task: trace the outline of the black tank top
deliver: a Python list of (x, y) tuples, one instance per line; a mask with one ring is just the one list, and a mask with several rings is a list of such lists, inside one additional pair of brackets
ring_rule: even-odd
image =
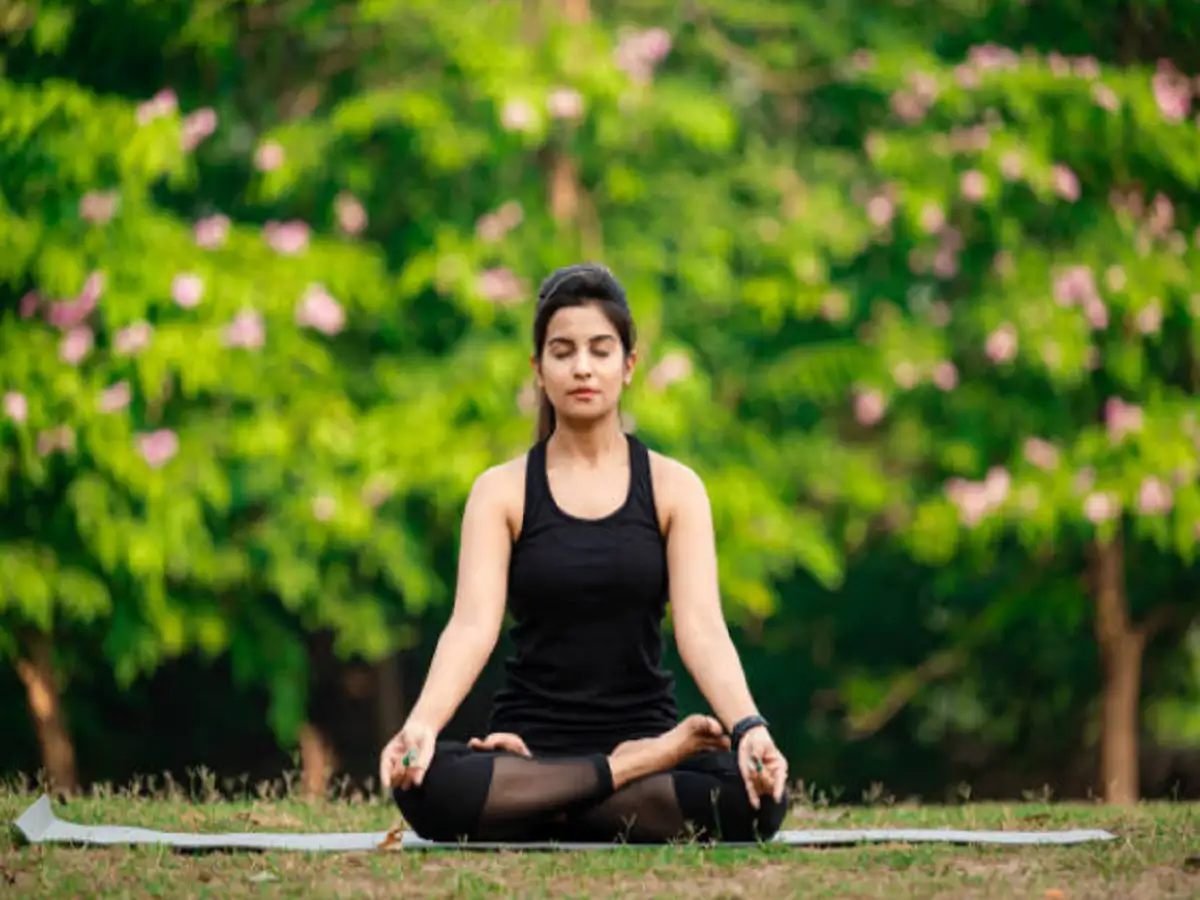
[(647, 448), (629, 434), (630, 484), (624, 505), (602, 519), (577, 519), (559, 508), (551, 495), (546, 470), (546, 441), (539, 441), (527, 455), (525, 502), (521, 532), (513, 547), (509, 570), (508, 605), (514, 620), (510, 633), (515, 652), (506, 662), (506, 683), (495, 696), (490, 730), (518, 733), (534, 753), (547, 755), (607, 752), (623, 740), (659, 735), (677, 723), (674, 677), (662, 666), (663, 644), (661, 626), (667, 602), (668, 578), (665, 545), (656, 514)]

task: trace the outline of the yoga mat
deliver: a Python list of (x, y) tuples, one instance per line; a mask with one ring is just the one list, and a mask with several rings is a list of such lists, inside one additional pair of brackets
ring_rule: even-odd
[[(29, 844), (67, 844), (87, 846), (142, 845), (169, 846), (183, 850), (278, 850), (312, 852), (372, 851), (384, 845), (404, 850), (599, 850), (626, 846), (619, 843), (444, 843), (427, 841), (408, 831), (397, 837), (395, 833), (381, 832), (307, 834), (258, 832), (248, 833), (202, 834), (161, 831), (113, 825), (83, 826), (57, 819), (48, 796), (41, 796), (14, 822), (16, 828)], [(1100, 830), (1074, 830), (1050, 832), (980, 831), (945, 829), (831, 829), (827, 830), (781, 830), (769, 843), (790, 846), (842, 846), (865, 843), (926, 843), (1014, 845), (1067, 845), (1116, 839), (1114, 834)], [(756, 846), (728, 843), (723, 846)]]

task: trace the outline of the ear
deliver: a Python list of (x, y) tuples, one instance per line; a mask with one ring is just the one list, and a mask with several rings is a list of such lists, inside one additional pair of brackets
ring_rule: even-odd
[(626, 355), (624, 366), (624, 384), (627, 386), (631, 384), (635, 367), (637, 362), (638, 352), (636, 348)]
[(531, 368), (534, 372), (536, 386), (540, 389), (544, 387), (542, 382), (541, 369), (539, 358), (537, 354), (531, 354), (530, 361)]

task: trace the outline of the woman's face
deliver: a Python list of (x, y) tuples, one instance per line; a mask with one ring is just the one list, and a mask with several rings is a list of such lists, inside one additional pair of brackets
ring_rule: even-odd
[(566, 307), (556, 312), (549, 321), (541, 357), (533, 360), (539, 385), (546, 393), (559, 418), (583, 422), (596, 420), (616, 410), (623, 387), (631, 381), (637, 351), (626, 356), (618, 332), (597, 303), (587, 305)]

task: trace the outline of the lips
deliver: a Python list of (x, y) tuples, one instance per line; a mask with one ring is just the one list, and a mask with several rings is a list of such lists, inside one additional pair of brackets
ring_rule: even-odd
[(597, 395), (597, 391), (590, 389), (577, 389), (569, 393), (570, 396), (582, 399), (588, 399)]

